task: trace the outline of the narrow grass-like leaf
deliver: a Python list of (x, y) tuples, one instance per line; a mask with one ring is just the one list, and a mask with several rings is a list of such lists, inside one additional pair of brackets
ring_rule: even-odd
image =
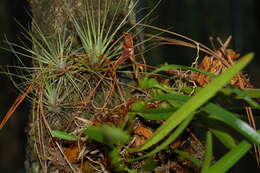
[(227, 171), (239, 160), (250, 150), (251, 146), (251, 144), (246, 141), (242, 141), (234, 148), (226, 154), (212, 166), (203, 173), (224, 173)]
[(211, 132), (208, 131), (207, 133), (206, 140), (206, 149), (204, 155), (204, 157), (202, 165), (201, 173), (205, 173), (208, 168), (210, 167), (213, 156), (213, 143), (212, 136)]
[(51, 134), (55, 137), (57, 138), (66, 140), (71, 141), (76, 141), (79, 139), (77, 137), (68, 133), (61, 131), (52, 131)]
[(210, 118), (213, 118), (221, 121), (225, 123), (233, 128), (238, 132), (244, 136), (250, 141), (253, 143), (260, 145), (260, 134), (249, 125), (245, 122), (236, 117), (234, 114), (222, 108), (221, 107), (211, 103), (210, 103), (201, 109), (210, 114)]
[(196, 166), (199, 168), (203, 165), (201, 163), (200, 160), (197, 159), (188, 153), (183, 151), (177, 150), (173, 151), (186, 159), (190, 161)]
[(177, 126), (185, 119), (194, 111), (204, 104), (207, 101), (215, 95), (217, 91), (227, 84), (232, 77), (242, 69), (251, 61), (253, 57), (253, 53), (251, 53), (246, 55), (242, 58), (235, 64), (226, 71), (218, 76), (218, 77), (207, 85), (207, 86), (197, 93), (190, 99), (181, 107), (174, 113), (172, 115), (155, 133), (145, 144), (139, 147), (132, 150), (132, 152), (135, 152), (144, 150), (150, 147), (155, 144), (161, 140), (172, 130)]
[[(241, 89), (240, 91), (245, 95), (243, 96), (239, 95), (234, 98), (241, 99), (245, 96), (252, 98), (260, 98), (260, 89)], [(220, 91), (226, 95), (230, 95), (233, 94), (233, 89), (231, 88), (224, 88), (220, 90)]]
[(228, 125), (224, 123), (223, 122), (213, 118), (209, 118), (208, 116), (200, 116), (199, 118), (212, 133), (217, 137), (220, 142), (224, 144), (227, 148), (232, 149), (236, 146), (236, 140), (231, 136), (233, 128)]
[(260, 109), (260, 105), (250, 97), (245, 94), (244, 92), (237, 88), (233, 88), (232, 91), (239, 97), (241, 97), (241, 99), (245, 100), (248, 104), (252, 106), (253, 108)]
[(228, 133), (227, 132), (216, 129), (211, 129), (210, 127), (210, 131), (217, 137), (220, 142), (224, 144), (227, 148), (232, 149), (237, 146), (236, 143), (235, 139)]

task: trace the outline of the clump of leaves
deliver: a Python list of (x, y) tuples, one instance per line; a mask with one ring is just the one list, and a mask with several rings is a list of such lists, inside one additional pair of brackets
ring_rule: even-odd
[[(227, 62), (222, 56), (198, 43), (185, 45), (196, 48), (219, 59), (213, 62), (220, 62), (226, 65), (215, 71), (204, 66), (206, 65), (188, 67), (179, 65), (167, 65), (157, 68), (153, 71), (145, 72), (146, 64), (140, 64), (136, 59), (136, 48), (139, 43), (135, 43), (134, 37), (138, 35), (139, 31), (132, 31), (136, 24), (127, 29), (125, 33), (120, 32), (128, 19), (132, 14), (137, 1), (134, 2), (120, 22), (116, 23), (118, 12), (123, 5), (114, 6), (106, 1), (105, 5), (98, 1), (98, 9), (103, 9), (102, 13), (97, 15), (92, 0), (86, 2), (82, 21), (78, 21), (76, 17), (69, 13), (70, 18), (82, 45), (79, 49), (73, 49), (73, 39), (66, 37), (66, 30), (59, 34), (57, 38), (46, 38), (41, 32), (37, 25), (33, 26), (37, 37), (29, 33), (33, 45), (33, 49), (18, 46), (28, 52), (29, 56), (15, 51), (14, 54), (32, 58), (35, 68), (21, 67), (14, 68), (25, 69), (29, 75), (21, 75), (25, 85), (16, 85), (22, 91), (0, 126), (2, 127), (25, 97), (28, 95), (33, 105), (33, 126), (31, 133), (34, 138), (37, 153), (40, 160), (43, 171), (48, 172), (49, 165), (60, 167), (64, 170), (90, 172), (98, 171), (103, 172), (158, 172), (168, 170), (192, 170), (193, 172), (216, 173), (225, 172), (229, 169), (243, 156), (249, 151), (253, 144), (260, 146), (260, 134), (241, 119), (242, 116), (216, 103), (215, 99), (221, 95), (243, 100), (255, 109), (260, 109), (259, 104), (253, 99), (260, 96), (260, 91), (256, 89), (235, 88), (241, 81), (240, 71), (254, 58), (252, 53), (246, 55), (235, 63), (232, 59)], [(230, 150), (222, 157), (214, 162), (213, 141), (213, 135)], [(197, 124), (204, 132), (205, 138), (205, 146), (200, 142), (191, 129)], [(175, 79), (179, 77), (176, 72), (183, 74), (183, 87), (179, 87)], [(171, 41), (159, 36), (149, 35), (154, 39), (167, 42)], [(229, 128), (243, 137), (237, 139), (227, 129)], [(125, 82), (119, 74), (130, 74)], [(60, 154), (64, 159), (57, 164), (56, 160), (60, 160)], [(112, 17), (112, 22), (108, 20), (108, 16)], [(52, 151), (57, 151), (60, 153), (55, 155)], [(183, 41), (175, 44), (184, 45)], [(17, 46), (10, 43), (11, 47)], [(165, 32), (169, 31), (159, 30)]]

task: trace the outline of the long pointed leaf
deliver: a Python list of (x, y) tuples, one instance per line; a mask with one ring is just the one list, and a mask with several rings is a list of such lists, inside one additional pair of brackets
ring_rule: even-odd
[(221, 107), (211, 103), (210, 103), (201, 109), (210, 114), (210, 117), (221, 121), (225, 123), (233, 128), (248, 139), (250, 141), (253, 143), (260, 145), (260, 134), (249, 125), (245, 122), (236, 117), (234, 114), (222, 108)]
[(210, 131), (217, 137), (220, 142), (224, 144), (227, 148), (232, 149), (237, 146), (236, 143), (235, 139), (228, 133), (227, 132), (216, 129), (211, 129), (210, 127)]
[(206, 169), (205, 173), (224, 173), (228, 170), (250, 150), (251, 146), (251, 144), (246, 141), (241, 141), (236, 147), (230, 151), (219, 160), (212, 166), (207, 170)]
[(213, 150), (212, 152), (213, 148), (212, 136), (211, 132), (208, 132), (206, 138), (206, 150), (204, 155), (204, 159), (203, 161), (201, 173), (205, 173), (206, 171), (210, 166), (213, 156)]
[(201, 163), (200, 160), (199, 160), (190, 154), (186, 152), (179, 150), (177, 150), (173, 151), (186, 159), (190, 161), (196, 166), (199, 168), (201, 167)]

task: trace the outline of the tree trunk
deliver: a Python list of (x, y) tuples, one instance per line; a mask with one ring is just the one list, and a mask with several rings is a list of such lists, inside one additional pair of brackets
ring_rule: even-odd
[[(66, 109), (62, 114), (66, 114), (61, 116), (61, 112), (57, 113), (50, 113), (48, 107), (41, 101), (40, 97), (44, 97), (44, 93), (48, 92), (45, 86), (45, 81), (48, 77), (41, 75), (35, 78), (37, 87), (33, 89), (35, 99), (33, 97), (31, 114), (29, 120), (27, 131), (28, 140), (27, 151), (27, 160), (25, 161), (26, 173), (55, 172), (77, 172), (77, 168), (70, 165), (66, 159), (58, 142), (53, 140), (50, 134), (50, 129), (65, 131), (74, 129), (68, 126), (68, 121), (71, 122), (75, 119), (68, 117), (75, 114), (75, 112), (80, 110), (70, 109)], [(78, 41), (78, 36), (74, 26), (73, 26), (71, 16), (73, 15), (78, 22), (81, 22), (82, 16), (80, 15), (86, 13), (84, 10), (84, 4), (86, 1), (93, 2), (93, 7), (102, 7), (95, 10), (102, 11), (106, 2), (112, 3), (111, 8), (118, 7), (117, 5), (121, 3), (122, 7), (117, 13), (122, 13), (122, 9), (127, 10), (126, 6), (130, 4), (129, 0), (64, 0), (30, 0), (33, 20), (32, 31), (32, 42), (39, 46), (37, 41), (45, 43), (42, 47), (48, 47), (42, 38), (51, 38), (52, 42), (60, 42), (59, 38), (63, 31), (66, 30), (66, 36), (65, 40), (75, 40), (72, 47), (75, 49), (82, 46), (80, 41)], [(71, 92), (66, 101), (70, 103), (72, 99), (74, 103), (82, 101), (80, 97), (75, 97), (75, 92)], [(81, 88), (83, 94), (89, 93), (88, 89)], [(86, 111), (81, 110), (80, 115), (87, 114)], [(34, 63), (35, 68), (40, 66)], [(71, 87), (69, 86), (62, 86), (62, 88)], [(96, 15), (103, 13), (101, 12), (97, 12)], [(38, 50), (33, 46), (33, 50)], [(97, 82), (94, 78), (93, 83)], [(66, 117), (70, 120), (65, 121)], [(66, 127), (66, 129), (62, 128)]]

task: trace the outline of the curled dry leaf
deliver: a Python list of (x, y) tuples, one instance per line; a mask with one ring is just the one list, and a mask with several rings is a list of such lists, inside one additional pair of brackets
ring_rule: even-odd
[(140, 146), (146, 142), (153, 134), (152, 130), (149, 130), (151, 129), (145, 127), (139, 126), (140, 127), (136, 127), (134, 130), (135, 140), (133, 144), (132, 143), (132, 147), (136, 147)]
[[(218, 75), (224, 71), (232, 65), (234, 60), (238, 59), (240, 55), (235, 52), (234, 50), (230, 49), (225, 49), (227, 50), (217, 50), (215, 54), (219, 56), (213, 57), (205, 56), (200, 64), (199, 63), (196, 67), (202, 70), (209, 72), (213, 74)], [(240, 73), (239, 72), (229, 83), (241, 89), (241, 85), (245, 86), (242, 88), (250, 88), (252, 87), (249, 82), (249, 81), (244, 74)], [(193, 79), (202, 87), (206, 86), (212, 79), (212, 78), (200, 73), (194, 72), (193, 75)], [(225, 53), (221, 52), (225, 51)]]
[(78, 145), (72, 144), (74, 145), (72, 145), (64, 150), (64, 153), (70, 163), (77, 163), (78, 161), (78, 159), (77, 159), (79, 155), (80, 151), (80, 149)]
[(178, 137), (175, 141), (170, 144), (170, 148), (174, 150), (180, 147), (182, 143), (181, 139), (179, 138)]

